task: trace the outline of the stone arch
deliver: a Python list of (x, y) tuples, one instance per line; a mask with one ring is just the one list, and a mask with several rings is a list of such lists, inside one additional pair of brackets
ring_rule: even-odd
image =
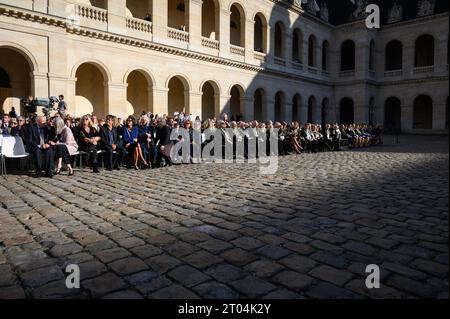
[(401, 41), (397, 40), (392, 40), (387, 43), (385, 51), (385, 71), (388, 71), (399, 70), (403, 69), (403, 45)]
[(353, 124), (355, 120), (355, 112), (354, 103), (353, 99), (349, 98), (350, 97), (346, 97), (340, 100), (340, 123), (343, 124)]
[(347, 40), (342, 43), (341, 48), (340, 57), (341, 55), (340, 62), (340, 70), (343, 71), (350, 71), (355, 70), (356, 62), (356, 46), (354, 41), (352, 40)]
[(413, 129), (433, 129), (433, 99), (428, 95), (419, 95), (414, 99), (413, 112)]
[(257, 12), (254, 16), (253, 20), (255, 24), (254, 31), (254, 51), (263, 53), (267, 53), (267, 40), (268, 24), (267, 19), (263, 13), (259, 12)]
[(22, 55), (27, 61), (31, 69), (31, 71), (35, 71), (39, 72), (40, 71), (38, 62), (34, 55), (27, 49), (21, 45), (12, 42), (0, 41), (0, 49), (4, 48), (5, 49), (10, 49)]
[(245, 111), (245, 91), (244, 87), (240, 84), (235, 84), (230, 87), (229, 93), (230, 97), (229, 103), (231, 107), (227, 108), (230, 110), (230, 119), (233, 119), (238, 121), (242, 119), (244, 115)]
[(303, 61), (303, 36), (302, 32), (300, 28), (295, 28), (292, 34), (292, 57), (294, 62), (298, 63), (302, 63)]
[(246, 17), (245, 6), (238, 1), (235, 1), (230, 4), (229, 10), (231, 14), (230, 17), (230, 44), (241, 47), (245, 47), (245, 43)]
[(254, 95), (254, 106), (253, 104), (254, 110), (254, 119), (260, 122), (266, 120), (266, 116), (264, 107), (265, 107), (267, 100), (267, 91), (263, 88), (259, 88), (255, 90)]
[(415, 42), (415, 48), (414, 67), (420, 67), (433, 66), (435, 63), (434, 59), (435, 51), (435, 40), (433, 36), (428, 34), (425, 34), (418, 37)]
[(206, 80), (201, 84), (200, 91), (202, 94), (201, 120), (211, 119), (215, 117), (219, 117), (221, 112), (220, 107), (220, 98), (221, 92), (219, 84), (214, 80)]
[(384, 111), (384, 127), (386, 131), (400, 131), (401, 129), (402, 102), (397, 96), (392, 96), (385, 100)]
[(203, 0), (202, 5), (202, 16), (201, 20), (202, 24), (201, 28), (202, 36), (210, 39), (220, 41), (220, 15), (221, 5), (219, 0)]
[(102, 61), (95, 59), (83, 59), (76, 63), (74, 67), (72, 68), (71, 75), (72, 78), (76, 78), (76, 73), (79, 67), (84, 64), (88, 63), (89, 64), (95, 65), (102, 73), (104, 77), (106, 82), (111, 82), (112, 80), (112, 76), (110, 72), (108, 67)]
[(190, 108), (189, 107), (189, 102), (191, 87), (191, 85), (187, 77), (180, 74), (174, 74), (169, 77), (166, 83), (166, 87), (169, 91), (168, 92), (168, 115), (171, 116), (176, 112), (188, 112)]
[(304, 119), (301, 118), (301, 117), (302, 97), (300, 93), (298, 93), (294, 95), (292, 99), (292, 117), (293, 121), (295, 121), (299, 122)]
[[(133, 68), (128, 70), (124, 79), (124, 83), (127, 84), (127, 114), (134, 114), (135, 116), (139, 115), (141, 111), (146, 112), (154, 112), (153, 103), (153, 88), (155, 84), (154, 79), (150, 72), (144, 68)], [(142, 93), (146, 92), (146, 94)]]
[(310, 96), (308, 100), (307, 117), (308, 123), (314, 123), (315, 119), (315, 112), (317, 105), (317, 101), (315, 97), (316, 96)]
[(275, 94), (274, 103), (274, 121), (279, 122), (281, 122), (285, 120), (286, 116), (285, 112), (286, 100), (286, 96), (284, 92), (280, 90)]
[(286, 28), (283, 22), (278, 20), (275, 24), (274, 29), (274, 41), (275, 45), (274, 52), (275, 57), (278, 58), (285, 59), (286, 55), (285, 49), (286, 47), (286, 39), (285, 41), (286, 33)]
[(18, 114), (26, 114), (28, 110), (23, 109), (23, 105), (20, 101), (24, 98), (33, 95), (34, 85), (31, 75), (35, 67), (34, 63), (35, 61), (33, 56), (28, 56), (28, 52), (19, 50), (20, 46), (2, 45), (0, 48), (0, 53), (2, 57), (0, 60), (0, 83), (0, 113), (8, 113), (12, 110), (13, 106)]
[(76, 78), (75, 87), (75, 109), (74, 116), (81, 116), (85, 114), (94, 114), (99, 117), (105, 117), (108, 112), (108, 84), (110, 81), (108, 69), (104, 69), (101, 64), (94, 61), (84, 61), (86, 62), (79, 63), (73, 71), (75, 72), (73, 77)]

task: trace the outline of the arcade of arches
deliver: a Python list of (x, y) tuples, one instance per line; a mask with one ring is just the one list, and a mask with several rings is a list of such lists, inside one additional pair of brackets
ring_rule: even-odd
[[(220, 92), (226, 92), (226, 85), (207, 78), (197, 94), (186, 77), (176, 75), (167, 80), (166, 91), (160, 89), (160, 93), (167, 94), (167, 105), (158, 104), (160, 114), (171, 114), (178, 111), (191, 112), (204, 118), (219, 117), (224, 113), (236, 120), (264, 120), (268, 119), (320, 123), (328, 121), (339, 121), (343, 123), (352, 123), (359, 119), (355, 109), (355, 100), (351, 97), (342, 98), (336, 103), (329, 97), (311, 95), (306, 97), (300, 92), (279, 90), (275, 92), (261, 88), (251, 89), (237, 85), (232, 86), (227, 97)], [(445, 127), (448, 128), (448, 100), (440, 101), (435, 97), (420, 95), (411, 99), (412, 103), (405, 103), (405, 98), (392, 97), (378, 102), (376, 98), (371, 99), (369, 113), (376, 117), (366, 117), (366, 123), (369, 119), (375, 124), (384, 124), (388, 130), (406, 129), (425, 130), (435, 129), (436, 108), (445, 108)], [(74, 97), (69, 105), (70, 113), (75, 116), (94, 113), (102, 118), (111, 112), (117, 114), (110, 108), (111, 76), (107, 66), (94, 62), (87, 61), (73, 68), (73, 87)], [(33, 94), (34, 83), (32, 59), (25, 52), (7, 47), (0, 47), (0, 55), (5, 58), (0, 61), (0, 103), (3, 113), (8, 113), (13, 105), (22, 115), (26, 112), (22, 108), (19, 100)], [(123, 113), (139, 115), (144, 111), (157, 112), (154, 107), (155, 84), (149, 71), (142, 69), (133, 69), (122, 76), (125, 95)], [(398, 53), (398, 57), (386, 64), (387, 70), (401, 68), (402, 55)], [(401, 51), (402, 47), (401, 43), (395, 41), (388, 44), (386, 50)], [(425, 63), (423, 55), (418, 54), (420, 63)], [(198, 95), (198, 100), (192, 98), (193, 94)], [(71, 93), (69, 81), (67, 92)], [(64, 92), (51, 92), (55, 95)], [(404, 111), (409, 107), (411, 111)], [(310, 42), (314, 45), (314, 40)]]

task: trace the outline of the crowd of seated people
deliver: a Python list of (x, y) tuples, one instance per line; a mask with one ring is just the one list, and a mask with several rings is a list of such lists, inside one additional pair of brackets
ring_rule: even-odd
[[(244, 156), (248, 159), (247, 148), (249, 140), (263, 136), (267, 138), (267, 155), (283, 155), (335, 151), (340, 151), (343, 140), (347, 140), (350, 147), (359, 148), (382, 144), (382, 128), (365, 125), (349, 125), (327, 124), (323, 126), (315, 124), (301, 124), (297, 122), (259, 122), (229, 121), (226, 115), (221, 119), (209, 119), (202, 122), (199, 117), (194, 119), (191, 115), (177, 112), (172, 116), (160, 116), (145, 112), (138, 118), (130, 115), (126, 120), (110, 115), (103, 119), (99, 119), (94, 115), (87, 115), (75, 119), (67, 116), (63, 119), (59, 113), (48, 119), (42, 116), (35, 116), (11, 118), (5, 114), (0, 124), (0, 134), (17, 136), (22, 138), (27, 151), (32, 157), (37, 177), (41, 176), (44, 170), (48, 177), (61, 173), (63, 162), (67, 168), (68, 175), (73, 177), (74, 171), (72, 165), (75, 155), (85, 155), (93, 173), (99, 173), (102, 165), (107, 171), (119, 170), (124, 166), (138, 170), (172, 165), (171, 148), (185, 137), (174, 133), (182, 128), (189, 132), (190, 143), (194, 144), (193, 131), (204, 132), (208, 130), (221, 131), (223, 145), (244, 141), (246, 147)], [(277, 132), (277, 154), (270, 150), (269, 137), (273, 136)], [(214, 139), (210, 135), (209, 139), (202, 140), (202, 148)], [(248, 133), (253, 128), (257, 136)], [(232, 129), (232, 137), (227, 129)]]

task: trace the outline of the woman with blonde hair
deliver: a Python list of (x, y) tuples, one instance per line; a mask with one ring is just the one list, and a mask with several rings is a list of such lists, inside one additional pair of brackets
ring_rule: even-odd
[(55, 141), (48, 142), (49, 144), (55, 147), (57, 162), (58, 162), (57, 167), (56, 173), (58, 176), (61, 172), (63, 161), (66, 166), (69, 172), (69, 176), (74, 176), (74, 171), (71, 165), (70, 156), (73, 156), (78, 150), (78, 146), (72, 132), (70, 128), (66, 126), (64, 120), (59, 117), (55, 117), (52, 123), (55, 129), (57, 137)]

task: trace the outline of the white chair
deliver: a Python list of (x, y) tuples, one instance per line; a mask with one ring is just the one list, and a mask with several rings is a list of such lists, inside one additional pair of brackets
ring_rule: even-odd
[[(21, 137), (9, 137), (3, 136), (1, 142), (1, 146), (2, 168), (2, 173), (6, 174), (6, 167), (5, 160), (6, 158), (17, 159), (23, 159), (29, 157), (29, 155), (26, 151), (23, 141)], [(21, 165), (22, 167), (22, 160)]]
[(6, 174), (5, 160), (3, 154), (3, 135), (0, 134), (0, 176), (2, 176)]

